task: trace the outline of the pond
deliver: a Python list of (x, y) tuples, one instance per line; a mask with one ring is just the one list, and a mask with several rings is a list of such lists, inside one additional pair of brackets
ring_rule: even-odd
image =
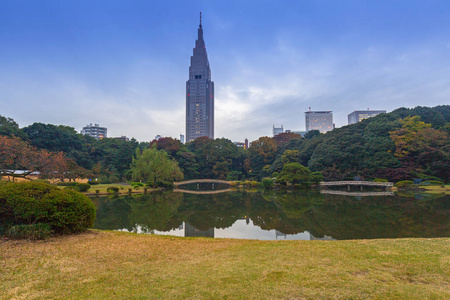
[(237, 190), (212, 194), (196, 194), (168, 191), (135, 196), (105, 197), (92, 198), (97, 207), (97, 219), (93, 228), (111, 230), (120, 230), (141, 233), (193, 237), (200, 236), (204, 237), (273, 240), (280, 239), (293, 240), (330, 240), (419, 237), (450, 237), (450, 195), (419, 194), (413, 195), (395, 195), (391, 193), (334, 193), (330, 194), (317, 192), (292, 190), (259, 190), (253, 191)]

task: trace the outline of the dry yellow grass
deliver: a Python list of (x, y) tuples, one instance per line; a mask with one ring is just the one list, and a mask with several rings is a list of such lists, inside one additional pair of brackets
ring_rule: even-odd
[(350, 241), (258, 241), (165, 237), (101, 231), (91, 231), (84, 234), (52, 238), (46, 241), (0, 241), (0, 299), (7, 299), (178, 299), (263, 299), (267, 298), (296, 299), (440, 299), (450, 298), (450, 238), (434, 239), (364, 240)]

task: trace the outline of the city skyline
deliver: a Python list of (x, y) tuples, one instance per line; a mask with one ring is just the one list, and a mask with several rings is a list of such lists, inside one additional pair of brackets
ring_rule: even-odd
[(37, 3), (30, 1), (8, 1), (3, 1), (0, 16), (0, 115), (13, 118), (22, 127), (38, 122), (70, 126), (79, 131), (89, 122), (99, 123), (108, 128), (109, 135), (134, 137), (141, 141), (151, 140), (157, 135), (177, 137), (185, 131), (185, 93), (186, 71), (199, 11), (203, 11), (203, 23), (208, 29), (208, 49), (214, 70), (216, 114), (215, 119), (215, 137), (225, 137), (233, 141), (254, 140), (261, 136), (272, 136), (272, 124), (281, 124), (294, 130), (305, 130), (303, 114), (310, 106), (315, 111), (332, 110), (336, 127), (347, 125), (347, 115), (353, 111), (367, 109), (391, 111), (399, 107), (434, 106), (449, 103), (450, 87), (450, 30), (446, 24), (450, 6), (447, 1), (434, 1), (432, 5), (424, 1), (399, 1), (386, 3), (378, 1), (342, 1), (338, 3), (319, 1), (285, 1), (282, 5), (267, 1), (229, 1), (225, 3), (206, 1), (167, 1), (163, 3), (135, 2), (94, 3), (90, 1)]

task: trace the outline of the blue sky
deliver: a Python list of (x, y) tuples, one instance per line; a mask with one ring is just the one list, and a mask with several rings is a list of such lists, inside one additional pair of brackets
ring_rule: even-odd
[(189, 61), (196, 38), (200, 11), (203, 15), (204, 36), (215, 84), (216, 127), (215, 136), (228, 138), (234, 141), (252, 140), (271, 134), (272, 124), (283, 124), (285, 129), (301, 130), (305, 128), (304, 113), (310, 107), (314, 110), (332, 110), (337, 128), (346, 124), (348, 114), (355, 110), (374, 109), (392, 110), (399, 107), (450, 105), (450, 1), (323, 1), (263, 1), (82, 1), (0, 1), (0, 114), (15, 119), (21, 127), (37, 122), (70, 125), (78, 131), (88, 123), (97, 123), (108, 128), (108, 135), (134, 137), (141, 141), (150, 141), (157, 135), (178, 137), (185, 132), (185, 83), (188, 78)]

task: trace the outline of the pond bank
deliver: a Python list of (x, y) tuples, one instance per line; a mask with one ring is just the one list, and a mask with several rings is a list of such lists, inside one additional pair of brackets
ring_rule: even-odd
[(78, 298), (102, 299), (107, 298), (256, 298), (320, 298), (324, 299), (375, 298), (408, 299), (450, 298), (450, 238), (329, 241), (264, 241), (170, 237), (90, 230), (86, 233), (49, 239), (45, 241), (0, 241), (0, 277), (5, 279), (0, 282), (0, 298), (14, 299), (47, 298), (57, 299)]

